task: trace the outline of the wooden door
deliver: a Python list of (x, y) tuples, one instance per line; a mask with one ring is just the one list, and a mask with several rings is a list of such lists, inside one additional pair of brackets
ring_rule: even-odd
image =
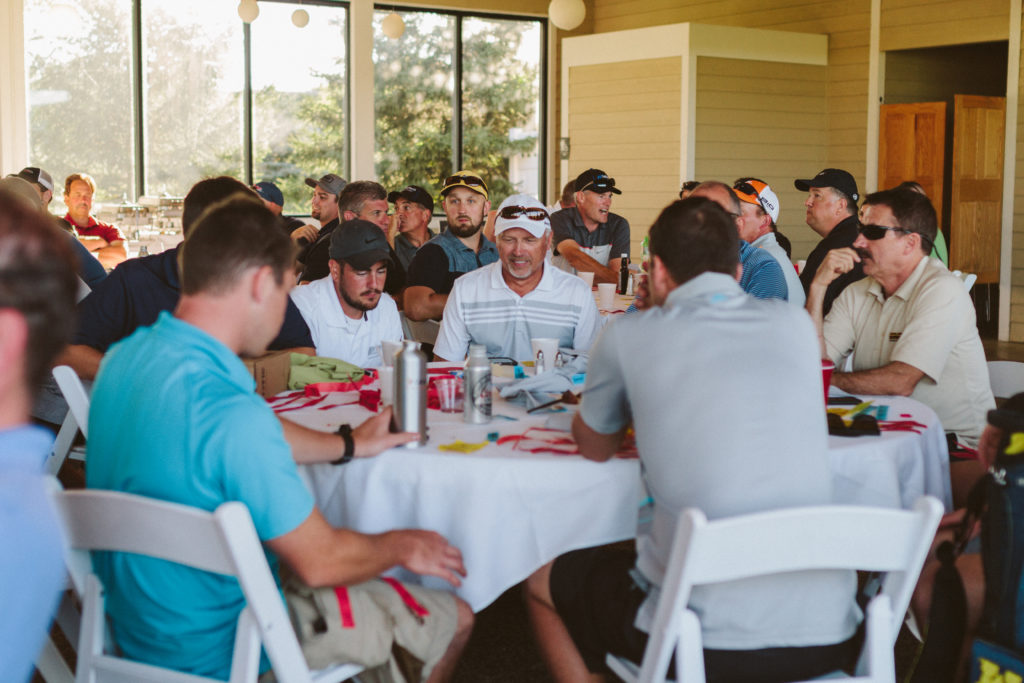
[(949, 263), (950, 269), (977, 274), (979, 284), (999, 282), (1005, 118), (1006, 98), (956, 95), (954, 99), (954, 128), (952, 158)]
[(878, 189), (889, 189), (905, 181), (915, 181), (921, 185), (933, 204), (938, 215), (938, 226), (942, 226), (942, 212), (944, 194), (943, 173), (945, 157), (946, 102), (917, 103), (881, 105), (880, 109)]

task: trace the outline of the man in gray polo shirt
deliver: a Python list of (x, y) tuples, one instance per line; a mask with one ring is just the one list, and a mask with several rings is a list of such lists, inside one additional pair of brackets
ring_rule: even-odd
[[(557, 681), (578, 681), (602, 672), (608, 651), (640, 662), (679, 514), (686, 507), (699, 507), (711, 520), (760, 511), (832, 503), (819, 359), (813, 326), (805, 313), (780, 301), (766, 301), (747, 296), (738, 285), (738, 236), (733, 219), (711, 200), (693, 196), (666, 207), (650, 229), (652, 309), (610, 322), (592, 349), (582, 405), (572, 428), (582, 456), (600, 462), (613, 457), (632, 423), (647, 485), (654, 502), (653, 525), (637, 539), (635, 551), (618, 545), (574, 551), (556, 559), (527, 579), (528, 606), (542, 653)], [(700, 616), (709, 680), (800, 681), (848, 665), (857, 657), (854, 635), (860, 615), (854, 600), (857, 579), (852, 571), (817, 571), (739, 581), (696, 588), (689, 604)], [(762, 408), (785, 405), (783, 414)]]
[(615, 186), (615, 179), (609, 177), (600, 169), (588, 169), (579, 175), (575, 181), (576, 195), (576, 206), (556, 211), (551, 217), (551, 223), (555, 258), (551, 261), (556, 265), (570, 272), (595, 272), (594, 282), (618, 282), (621, 255), (630, 253), (630, 229), (628, 221), (621, 216), (610, 212), (613, 194), (621, 194), (621, 190)]

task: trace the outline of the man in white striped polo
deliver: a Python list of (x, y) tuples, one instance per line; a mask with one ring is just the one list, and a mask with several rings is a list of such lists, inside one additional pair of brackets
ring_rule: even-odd
[(466, 274), (457, 280), (445, 306), (441, 327), (434, 349), (436, 359), (453, 361), (465, 359), (470, 344), (485, 344), (489, 356), (526, 360), (532, 357), (530, 338), (556, 338), (560, 346), (587, 352), (599, 329), (599, 315), (590, 289), (583, 280), (552, 266), (547, 260), (551, 237), (550, 220), (545, 207), (530, 195), (520, 194), (509, 197), (499, 207), (495, 221), (495, 238), (499, 254), (499, 261)]

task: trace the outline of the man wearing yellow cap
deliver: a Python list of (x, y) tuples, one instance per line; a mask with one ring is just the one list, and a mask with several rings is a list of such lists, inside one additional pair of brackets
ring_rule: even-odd
[(461, 275), (499, 260), (495, 244), (482, 235), (481, 231), (490, 210), (487, 184), (480, 176), (470, 171), (460, 171), (445, 180), (440, 194), (448, 225), (446, 229), (421, 247), (409, 266), (406, 290), (404, 294), (404, 312), (412, 320), (440, 319), (455, 281)]

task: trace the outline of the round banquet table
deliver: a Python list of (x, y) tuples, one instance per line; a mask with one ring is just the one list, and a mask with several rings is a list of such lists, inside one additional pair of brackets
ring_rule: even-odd
[[(455, 443), (481, 444), (495, 431), (502, 437), (527, 433), (542, 437), (569, 436), (537, 429), (567, 429), (572, 411), (527, 415), (525, 409), (494, 396), (494, 413), (514, 419), (496, 417), (486, 425), (467, 425), (459, 415), (428, 409), (429, 441), (424, 447), (392, 449), (373, 458), (357, 459), (342, 467), (322, 463), (298, 468), (328, 522), (369, 534), (401, 528), (420, 528), (438, 531), (462, 551), (468, 574), (456, 592), (477, 612), (553, 558), (570, 550), (635, 538), (639, 511), (647, 497), (636, 458), (615, 458), (605, 463), (592, 463), (579, 456), (530, 451), (543, 442), (492, 443), (470, 453), (442, 449)], [(887, 431), (876, 437), (828, 437), (837, 503), (909, 508), (920, 494), (936, 495), (949, 509), (951, 502), (946, 443), (938, 418), (929, 408), (911, 399), (896, 397), (865, 397), (889, 408), (888, 420), (913, 420), (924, 426), (918, 431)], [(312, 428), (332, 431), (343, 423), (361, 424), (371, 413), (358, 404), (358, 392), (334, 392), (314, 404), (304, 399), (290, 401), (281, 416)], [(398, 568), (391, 572), (405, 580), (434, 588), (451, 590), (451, 585), (436, 577), (418, 577)]]
[(851, 437), (830, 436), (828, 453), (833, 474), (834, 495), (837, 503), (891, 507), (910, 509), (917, 498), (925, 494), (937, 497), (949, 512), (952, 508), (947, 441), (941, 423), (931, 408), (911, 398), (894, 396), (862, 396), (863, 400), (888, 407), (887, 421), (915, 422), (922, 426), (913, 431), (883, 431), (880, 436)]
[[(644, 497), (637, 460), (615, 458), (605, 463), (590, 462), (577, 455), (528, 452), (523, 445), (493, 443), (470, 453), (440, 450), (439, 446), (455, 442), (482, 443), (492, 431), (504, 436), (526, 433), (529, 428), (541, 428), (553, 417), (565, 426), (568, 413), (543, 413), (528, 416), (524, 408), (502, 400), (495, 394), (494, 412), (517, 419), (496, 418), (484, 425), (465, 425), (461, 416), (428, 409), (429, 441), (424, 447), (392, 449), (373, 458), (357, 459), (342, 467), (325, 464), (301, 466), (299, 471), (329, 523), (369, 534), (401, 528), (420, 528), (438, 531), (462, 551), (468, 575), (456, 592), (477, 612), (550, 560), (569, 550), (629, 539), (635, 537), (639, 503)], [(318, 410), (323, 406), (355, 400), (355, 393), (331, 393), (323, 403), (282, 414), (305, 426), (327, 430), (346, 422), (358, 424), (371, 414), (358, 404)], [(434, 577), (416, 577), (397, 569), (395, 575), (432, 588), (452, 589), (448, 583)], [(553, 433), (532, 432), (546, 437)]]

